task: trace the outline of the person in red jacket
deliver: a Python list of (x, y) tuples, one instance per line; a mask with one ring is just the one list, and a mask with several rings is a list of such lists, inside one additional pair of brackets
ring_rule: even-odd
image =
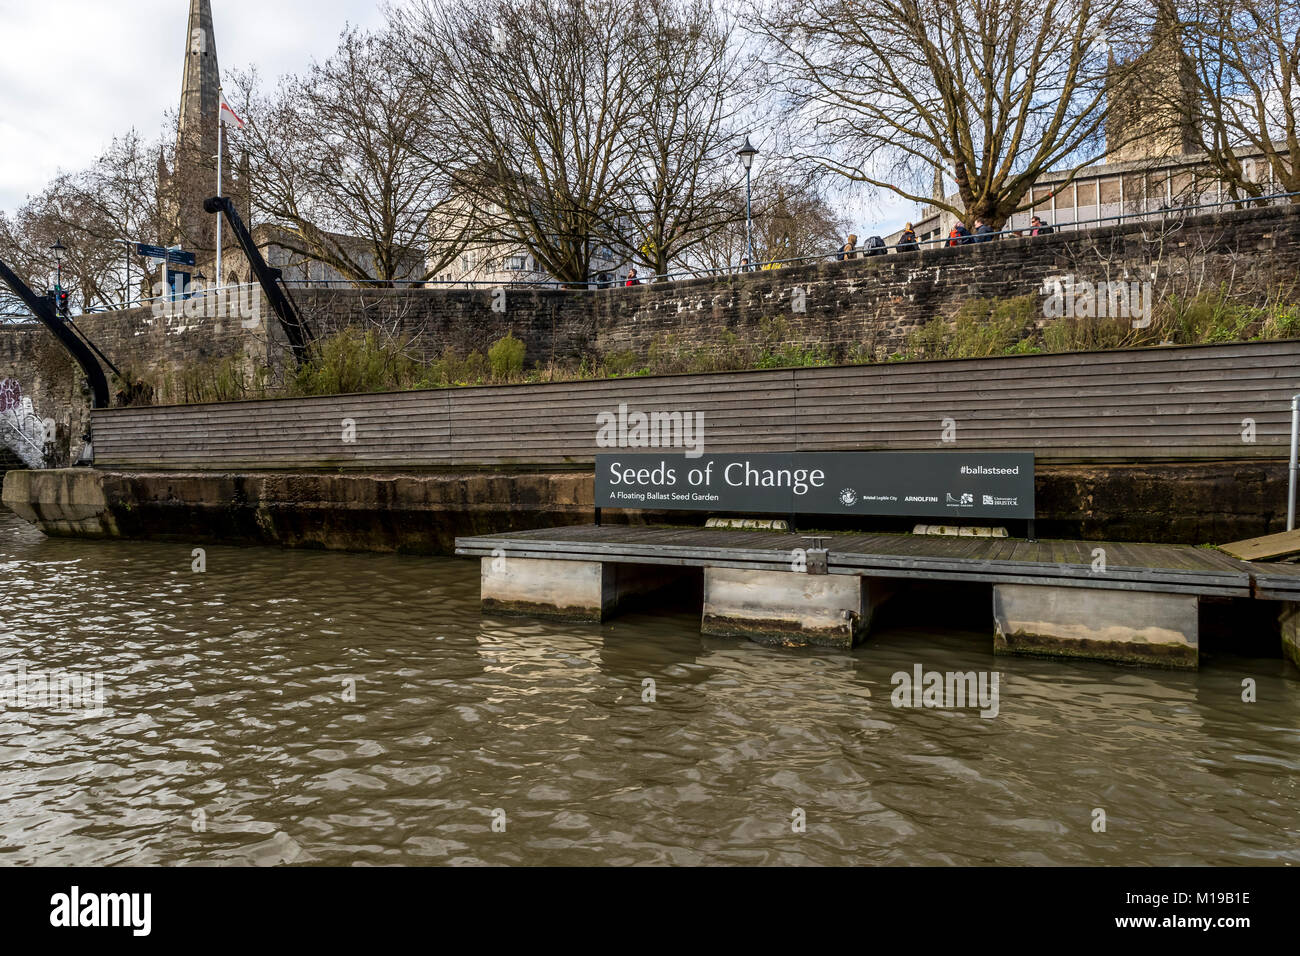
[(631, 268), (626, 278), (625, 286), (632, 286), (639, 285), (640, 281), (637, 277), (637, 273), (635, 268)]
[(946, 245), (950, 247), (956, 246), (970, 242), (972, 238), (968, 229), (960, 222), (955, 224), (950, 232)]

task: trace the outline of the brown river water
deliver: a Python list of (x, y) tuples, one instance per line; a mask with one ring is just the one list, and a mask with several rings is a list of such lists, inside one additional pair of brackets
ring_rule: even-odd
[[(100, 675), (103, 706), (85, 698), (0, 711), (0, 864), (1294, 864), (1300, 861), (1300, 677), (1278, 658), (1214, 653), (1196, 674), (994, 656), (987, 625), (939, 626), (897, 614), (856, 651), (770, 649), (743, 641), (702, 638), (689, 601), (588, 626), (480, 615), (477, 562), (458, 559), (208, 547), (205, 573), (195, 573), (189, 544), (48, 540), (8, 512), (0, 511), (0, 675), (62, 671)], [(999, 712), (893, 707), (893, 673), (926, 670), (999, 672)], [(1256, 703), (1242, 702), (1245, 678), (1255, 681)]]

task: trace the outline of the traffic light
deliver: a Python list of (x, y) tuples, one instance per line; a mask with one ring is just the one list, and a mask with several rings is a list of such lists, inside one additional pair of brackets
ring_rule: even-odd
[(56, 293), (56, 310), (59, 315), (66, 318), (69, 314), (69, 292), (59, 289)]

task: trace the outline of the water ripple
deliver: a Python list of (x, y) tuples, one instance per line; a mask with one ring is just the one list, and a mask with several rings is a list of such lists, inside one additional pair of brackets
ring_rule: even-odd
[[(616, 864), (1161, 864), (1300, 863), (1297, 819), (1300, 686), (1279, 661), (1218, 657), (1194, 675), (993, 657), (988, 634), (890, 628), (851, 654), (773, 649), (701, 637), (689, 611), (624, 617), (605, 625), (566, 625), (479, 615), (475, 563), (444, 559), (208, 547), (206, 573), (194, 573), (186, 544), (48, 541), (8, 513), (0, 513), (0, 671), (26, 668), (103, 674), (103, 711), (0, 711), (0, 862), (18, 864)], [(937, 670), (997, 670), (1002, 674), (1000, 714), (986, 721), (973, 710), (916, 710), (891, 707), (892, 674), (918, 664)], [(1242, 678), (1257, 682), (1258, 703), (1241, 702)], [(1106, 810), (1106, 832), (1091, 829), (1095, 808)], [(645, 677), (655, 681), (654, 701), (642, 700)]]

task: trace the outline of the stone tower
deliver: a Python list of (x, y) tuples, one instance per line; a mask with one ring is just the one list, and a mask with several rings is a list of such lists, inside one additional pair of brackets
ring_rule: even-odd
[(203, 211), (203, 200), (216, 193), (216, 157), (218, 142), (220, 79), (210, 0), (190, 0), (175, 156), (171, 173), (160, 168), (161, 194), (165, 197), (162, 240), (181, 244), (186, 250), (195, 252), (201, 261), (210, 257), (215, 248), (215, 219)]
[(1123, 89), (1111, 89), (1111, 111), (1106, 121), (1107, 162), (1138, 161), (1180, 156), (1197, 150), (1195, 130), (1197, 100), (1194, 63), (1183, 45), (1179, 20), (1173, 0), (1153, 0), (1155, 10), (1149, 48), (1120, 73), (1116, 64), (1116, 81)]

